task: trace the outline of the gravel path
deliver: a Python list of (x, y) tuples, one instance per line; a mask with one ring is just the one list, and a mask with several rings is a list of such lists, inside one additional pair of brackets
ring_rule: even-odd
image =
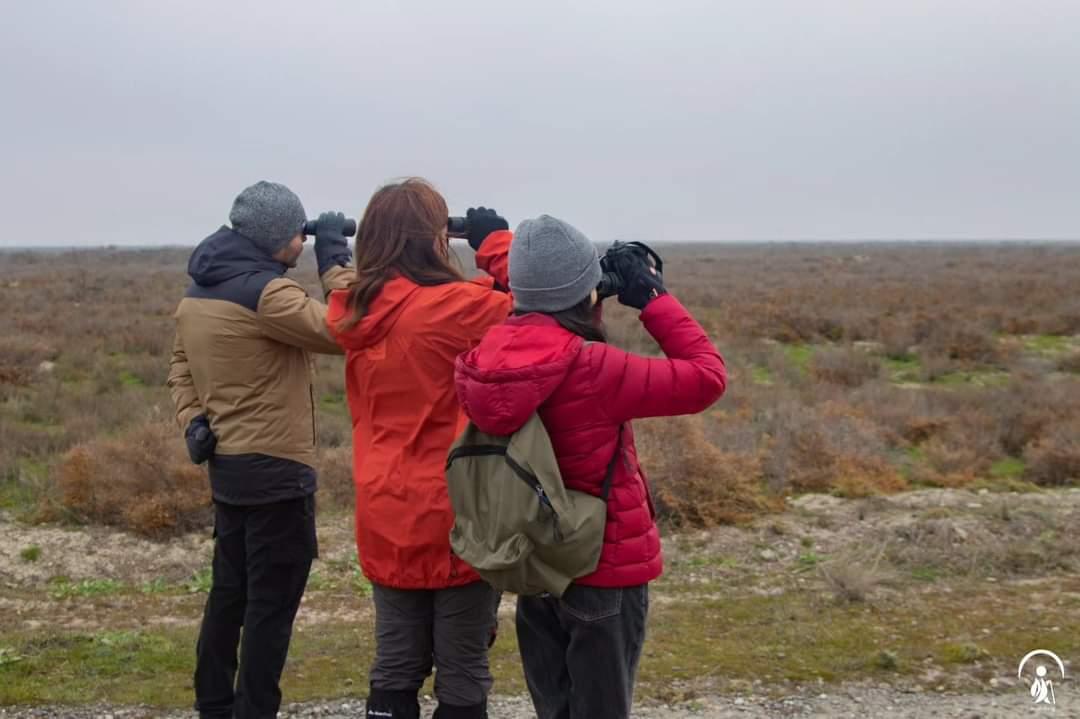
[[(806, 693), (778, 699), (762, 700), (744, 696), (705, 697), (687, 705), (639, 707), (634, 714), (635, 719), (761, 719), (779, 717), (854, 719), (863, 717), (909, 719), (1013, 719), (1017, 717), (1041, 717), (1057, 719), (1080, 718), (1080, 697), (1071, 697), (1063, 686), (1056, 707), (1034, 706), (1022, 686), (1010, 693), (965, 695), (907, 692), (882, 685), (858, 685), (845, 688), (835, 693)], [(0, 719), (195, 719), (192, 712), (165, 712), (139, 707), (44, 707), (0, 707)], [(363, 716), (363, 700), (351, 699), (288, 705), (278, 716), (282, 719), (355, 719)], [(501, 697), (493, 700), (489, 712), (491, 719), (530, 719), (535, 716), (527, 697)], [(424, 701), (423, 716), (430, 716), (434, 702)]]

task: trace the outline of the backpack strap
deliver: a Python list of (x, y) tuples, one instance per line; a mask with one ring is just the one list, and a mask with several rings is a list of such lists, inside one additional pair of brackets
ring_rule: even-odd
[(619, 428), (615, 451), (609, 463), (604, 481), (602, 487), (601, 498), (607, 503), (617, 463), (622, 451), (623, 424), (619, 424)]

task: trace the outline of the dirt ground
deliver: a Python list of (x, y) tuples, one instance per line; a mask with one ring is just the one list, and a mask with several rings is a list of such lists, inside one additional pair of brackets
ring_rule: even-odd
[[(779, 717), (850, 719), (869, 717), (904, 719), (1016, 719), (1022, 717), (1040, 717), (1058, 719), (1080, 717), (1080, 700), (1063, 698), (1059, 705), (1035, 707), (1022, 689), (1000, 694), (936, 694), (905, 692), (887, 686), (855, 684), (834, 693), (803, 693), (778, 699), (764, 700), (741, 696), (721, 696), (700, 698), (690, 705), (636, 707), (633, 716), (639, 719), (771, 719)], [(0, 708), (0, 719), (195, 719), (196, 714), (190, 711), (162, 713), (147, 707), (73, 707)], [(278, 715), (283, 719), (352, 719), (363, 715), (363, 701), (351, 700), (287, 705)], [(491, 719), (529, 719), (536, 716), (527, 697), (498, 697), (488, 706)], [(423, 704), (422, 714), (429, 717), (435, 703), (428, 697)]]
[[(653, 602), (688, 602), (687, 589), (700, 588), (689, 600), (739, 595), (768, 597), (795, 583), (833, 584), (829, 567), (862, 566), (863, 591), (887, 601), (890, 593), (920, 590), (890, 576), (928, 563), (951, 572), (976, 574), (981, 582), (1023, 584), (1041, 592), (1056, 585), (1061, 571), (1080, 551), (1074, 528), (1080, 525), (1080, 488), (1031, 493), (926, 490), (859, 500), (813, 494), (791, 499), (789, 511), (760, 519), (748, 527), (726, 527), (675, 534), (665, 539), (666, 562), (674, 583), (657, 583)], [(205, 571), (213, 544), (209, 532), (195, 533), (160, 544), (100, 527), (30, 526), (0, 514), (0, 628), (29, 632), (44, 627), (63, 630), (118, 629), (194, 621), (205, 596), (195, 591), (150, 595), (136, 591), (120, 592), (93, 602), (59, 601), (48, 593), (55, 583), (111, 580), (131, 587), (149, 583), (182, 584)], [(1064, 657), (1070, 676), (1058, 686), (1057, 707), (1036, 708), (1016, 675), (942, 686), (923, 677), (898, 677), (896, 682), (809, 682), (769, 693), (724, 686), (669, 705), (650, 700), (635, 710), (635, 716), (645, 719), (664, 717), (714, 719), (733, 717), (1007, 717), (1030, 716), (1080, 717), (1080, 692), (1070, 682), (1076, 658)], [(319, 519), (321, 558), (314, 572), (322, 582), (356, 575), (350, 517), (326, 515)], [(300, 631), (315, 632), (326, 623), (369, 619), (371, 606), (325, 590), (309, 591), (298, 618)], [(170, 717), (193, 717), (190, 712), (96, 705), (92, 706), (0, 707), (0, 719), (31, 717)], [(353, 698), (290, 705), (281, 712), (283, 717), (343, 718), (362, 714), (361, 701)], [(494, 697), (490, 716), (516, 719), (533, 716), (527, 696)], [(502, 614), (507, 617), (513, 612), (513, 598), (505, 599)], [(27, 549), (36, 548), (36, 559), (26, 560)], [(791, 572), (803, 562), (813, 571)]]

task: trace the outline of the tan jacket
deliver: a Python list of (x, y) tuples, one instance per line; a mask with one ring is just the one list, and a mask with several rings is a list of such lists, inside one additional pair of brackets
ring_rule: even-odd
[[(325, 323), (326, 306), (310, 297), (298, 283), (282, 275), (287, 268), (262, 254), (252, 244), (225, 227), (200, 244), (188, 265), (194, 281), (175, 313), (177, 327), (168, 380), (179, 426), (185, 430), (193, 417), (205, 413), (217, 438), (216, 455), (258, 454), (314, 466), (317, 435), (315, 400), (313, 393), (311, 352), (341, 354), (341, 350), (329, 334)], [(355, 274), (351, 267), (332, 266), (320, 277), (325, 292), (344, 287)]]

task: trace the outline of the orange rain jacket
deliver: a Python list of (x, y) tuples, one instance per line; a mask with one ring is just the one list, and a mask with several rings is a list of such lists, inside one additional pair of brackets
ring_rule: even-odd
[(346, 352), (346, 388), (353, 430), (356, 536), (360, 564), (366, 577), (376, 583), (401, 589), (435, 589), (474, 583), (480, 577), (450, 551), (449, 534), (454, 519), (446, 488), (445, 465), (449, 449), (467, 423), (455, 393), (454, 368), (456, 357), (477, 345), (488, 329), (506, 319), (513, 308), (511, 295), (494, 289), (494, 282), (508, 288), (508, 251), (513, 233), (499, 230), (486, 238), (475, 258), (477, 266), (491, 277), (424, 288), (400, 276), (386, 283), (359, 324), (343, 333), (336, 326), (348, 316), (345, 290), (330, 294), (327, 322), (332, 335)]

